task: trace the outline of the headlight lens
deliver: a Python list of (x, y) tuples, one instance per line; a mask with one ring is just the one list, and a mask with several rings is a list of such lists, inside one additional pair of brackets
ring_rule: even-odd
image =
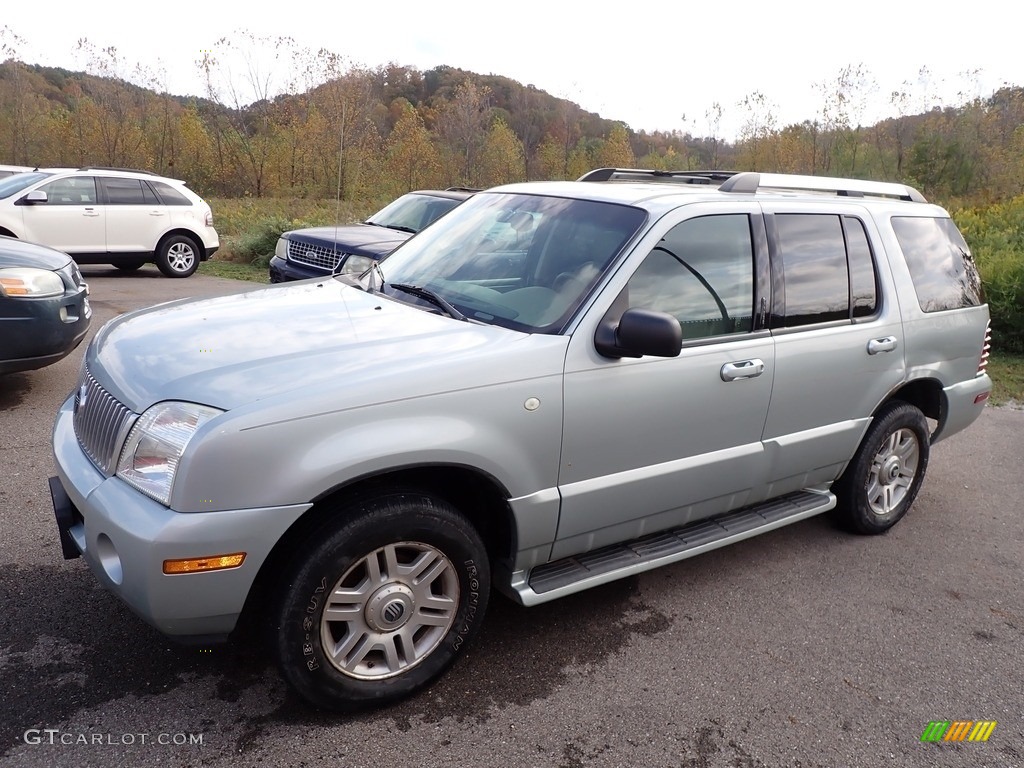
[(354, 255), (350, 255), (344, 264), (341, 274), (353, 275), (357, 275), (361, 274), (371, 267), (374, 260), (370, 257)]
[(11, 297), (49, 297), (63, 294), (65, 290), (64, 283), (59, 274), (51, 271), (35, 268), (6, 268), (0, 270), (0, 294)]
[(179, 461), (187, 445), (200, 426), (224, 411), (206, 406), (191, 403), (170, 401), (154, 405), (139, 417), (129, 434), (119, 458), (116, 474), (127, 483), (165, 505), (169, 504), (171, 490)]
[(280, 237), (277, 242), (275, 248), (275, 255), (279, 258), (287, 260), (288, 242), (284, 237)]

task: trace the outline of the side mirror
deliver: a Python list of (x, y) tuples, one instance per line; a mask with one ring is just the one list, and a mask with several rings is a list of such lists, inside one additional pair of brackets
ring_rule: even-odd
[(595, 346), (600, 355), (611, 358), (653, 356), (658, 357), (676, 357), (680, 353), (682, 341), (682, 329), (677, 319), (666, 313), (642, 309), (628, 309), (616, 320), (607, 316), (602, 320), (595, 335)]
[(19, 200), (18, 204), (28, 205), (45, 204), (48, 202), (48, 193), (42, 190), (34, 190)]

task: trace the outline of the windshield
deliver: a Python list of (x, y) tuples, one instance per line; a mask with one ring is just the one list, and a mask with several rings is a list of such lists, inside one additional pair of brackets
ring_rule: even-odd
[(461, 200), (421, 194), (411, 193), (397, 199), (369, 218), (366, 223), (413, 233), (416, 233), (457, 206)]
[(24, 172), (0, 179), (0, 199), (7, 198), (21, 191), (31, 185), (51, 175), (43, 172)]
[[(395, 284), (430, 290), (470, 319), (530, 332), (558, 333), (647, 217), (643, 210), (618, 204), (531, 195), (487, 193), (473, 196), (435, 226), (403, 244), (376, 269), (385, 281), (384, 292), (400, 300), (431, 305), (402, 290), (390, 287)], [(366, 279), (374, 282), (374, 275), (367, 274)]]

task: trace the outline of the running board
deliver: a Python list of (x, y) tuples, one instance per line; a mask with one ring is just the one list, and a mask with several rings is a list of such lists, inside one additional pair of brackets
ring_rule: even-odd
[(526, 606), (547, 602), (588, 588), (689, 558), (825, 512), (835, 507), (836, 499), (832, 493), (801, 491), (757, 505), (660, 533), (563, 559), (513, 574), (511, 586), (515, 598)]

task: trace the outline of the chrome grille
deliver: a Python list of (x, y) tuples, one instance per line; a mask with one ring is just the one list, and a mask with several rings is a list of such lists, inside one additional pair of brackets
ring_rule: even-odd
[(75, 397), (73, 422), (78, 441), (83, 450), (96, 466), (107, 476), (113, 474), (117, 457), (116, 453), (136, 415), (106, 391), (86, 369)]
[(290, 260), (329, 271), (334, 271), (340, 261), (346, 256), (346, 252), (341, 252), (321, 245), (288, 240), (288, 256)]

